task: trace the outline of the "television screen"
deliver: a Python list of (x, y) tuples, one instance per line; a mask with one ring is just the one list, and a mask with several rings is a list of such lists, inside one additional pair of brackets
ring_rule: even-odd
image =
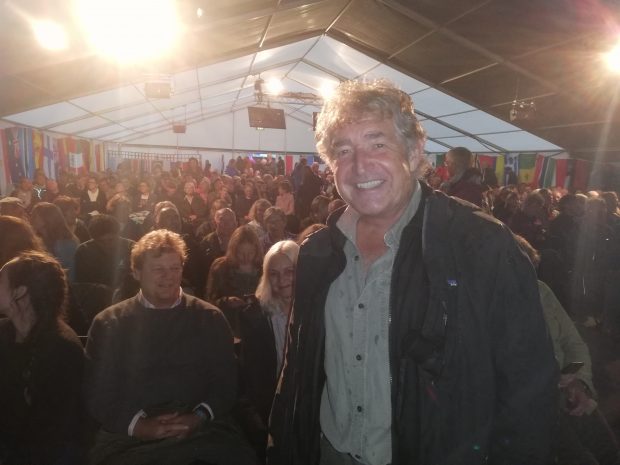
[(287, 129), (285, 121), (284, 112), (282, 109), (275, 109), (260, 107), (248, 107), (249, 127), (260, 128)]

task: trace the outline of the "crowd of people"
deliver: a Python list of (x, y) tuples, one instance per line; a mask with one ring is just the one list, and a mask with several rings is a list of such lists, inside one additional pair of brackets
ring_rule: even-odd
[[(473, 155), (465, 148), (450, 149), (443, 168), (434, 170), (422, 158), (423, 131), (413, 115), (411, 99), (391, 86), (349, 83), (322, 113), (317, 135), (319, 153), (327, 164), (310, 163), (303, 157), (287, 175), (282, 160), (233, 157), (221, 174), (194, 158), (167, 171), (155, 163), (150, 173), (136, 173), (124, 162), (114, 171), (84, 175), (62, 173), (53, 181), (39, 171), (33, 180), (24, 178), (0, 203), (0, 463), (15, 464), (251, 464), (269, 461), (276, 464), (310, 464), (503, 463), (562, 463), (619, 464), (615, 439), (596, 405), (597, 360), (591, 361), (588, 345), (602, 333), (612, 341), (620, 337), (620, 209), (616, 192), (569, 193), (563, 189), (536, 189), (517, 183), (500, 187), (492, 171), (476, 169)], [(557, 415), (558, 396), (562, 396), (560, 410), (560, 446), (545, 443)], [(273, 404), (272, 441), (268, 441), (268, 423)]]

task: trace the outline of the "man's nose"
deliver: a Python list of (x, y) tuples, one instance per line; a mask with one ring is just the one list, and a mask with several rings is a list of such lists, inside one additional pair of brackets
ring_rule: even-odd
[(355, 171), (358, 174), (364, 173), (367, 167), (368, 160), (367, 156), (368, 154), (366, 149), (362, 147), (356, 147), (353, 154), (353, 163)]

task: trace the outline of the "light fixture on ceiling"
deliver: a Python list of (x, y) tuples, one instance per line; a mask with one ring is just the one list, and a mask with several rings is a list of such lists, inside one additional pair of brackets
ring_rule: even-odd
[(39, 43), (43, 48), (53, 51), (58, 51), (67, 49), (69, 43), (67, 35), (63, 27), (59, 24), (50, 20), (34, 20), (30, 23), (36, 38)]
[(265, 85), (267, 93), (271, 95), (278, 95), (282, 93), (284, 89), (284, 87), (280, 79), (274, 78), (272, 78), (267, 81)]
[(75, 0), (75, 11), (79, 22), (82, 26), (92, 45), (99, 53), (112, 58), (122, 63), (130, 63), (158, 58), (171, 50), (177, 41), (181, 28), (176, 9), (174, 0)]
[(532, 100), (528, 101), (522, 100), (521, 101), (513, 100), (509, 115), (511, 121), (524, 123), (525, 122), (530, 122), (534, 120), (536, 116), (536, 103)]
[(533, 122), (536, 117), (536, 105), (534, 100), (520, 99), (518, 98), (519, 88), (519, 78), (517, 77), (515, 96), (509, 112), (509, 117), (510, 121), (524, 124)]
[(604, 59), (609, 70), (615, 73), (620, 73), (620, 40), (613, 49), (608, 52), (604, 55)]
[[(322, 106), (325, 98), (312, 93), (302, 92), (290, 92), (284, 91), (284, 87), (281, 81), (276, 79), (271, 79), (267, 84), (259, 75), (254, 84), (254, 93), (256, 101), (259, 105), (265, 103), (268, 108), (271, 103), (297, 104)], [(323, 95), (331, 95), (338, 84), (331, 81), (326, 80), (319, 91)]]
[(257, 103), (262, 104), (264, 99), (264, 90), (263, 88), (264, 84), (264, 80), (259, 76), (254, 83), (254, 93)]
[(196, 10), (196, 14), (197, 18), (202, 18), (204, 12), (202, 8), (198, 7)]
[[(187, 107), (188, 106), (184, 105), (184, 115), (183, 120), (182, 122), (177, 120), (172, 122), (172, 129), (173, 133), (178, 134), (183, 134), (186, 132), (187, 120)], [(176, 109), (172, 109), (174, 114)]]
[(333, 94), (334, 94), (335, 90), (339, 84), (339, 83), (334, 81), (328, 80), (324, 80), (321, 85), (319, 89), (319, 92), (323, 99), (326, 100), (330, 99)]

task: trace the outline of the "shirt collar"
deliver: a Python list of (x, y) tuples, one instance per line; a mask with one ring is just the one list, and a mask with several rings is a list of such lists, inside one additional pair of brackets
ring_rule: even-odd
[[(143, 307), (153, 309), (160, 308), (162, 307), (157, 307), (147, 300), (143, 293), (142, 294), (142, 290), (141, 289), (138, 293), (138, 300), (139, 302)], [(173, 308), (178, 306), (181, 302), (184, 294), (182, 289), (183, 288), (179, 287), (179, 295), (176, 301), (171, 306), (166, 308)]]

